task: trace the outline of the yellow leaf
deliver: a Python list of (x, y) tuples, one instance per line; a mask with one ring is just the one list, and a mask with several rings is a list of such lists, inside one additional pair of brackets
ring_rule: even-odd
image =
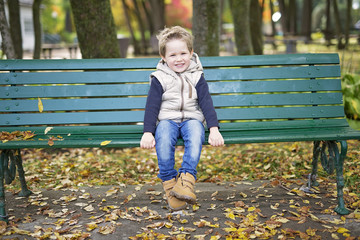
[(40, 113), (44, 112), (43, 111), (43, 105), (41, 100), (38, 96), (38, 108)]
[(227, 215), (225, 216), (231, 219), (235, 220), (235, 214), (234, 216), (233, 212), (231, 212), (229, 213), (224, 214)]
[(86, 226), (87, 228), (86, 229), (87, 231), (91, 231), (98, 227), (98, 225), (96, 223), (92, 222), (91, 223), (87, 223)]
[(186, 219), (182, 219), (178, 221), (183, 224), (188, 223), (188, 220)]
[(257, 208), (253, 207), (249, 207), (251, 208), (248, 208), (248, 212), (251, 212), (255, 210)]
[(199, 205), (194, 204), (192, 207), (194, 212), (198, 210), (200, 207)]
[(341, 227), (337, 229), (338, 234), (339, 233), (342, 233), (349, 232), (349, 230), (345, 228)]
[(100, 146), (101, 144), (101, 146), (105, 146), (109, 144), (110, 143), (112, 142), (110, 141), (105, 141), (101, 142)]
[(268, 164), (264, 166), (264, 170), (268, 170), (271, 166), (270, 162), (269, 164)]

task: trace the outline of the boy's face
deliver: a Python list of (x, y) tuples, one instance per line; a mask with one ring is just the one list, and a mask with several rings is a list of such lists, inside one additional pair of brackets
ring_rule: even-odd
[(185, 41), (177, 39), (175, 39), (166, 43), (166, 51), (165, 56), (161, 56), (164, 61), (166, 62), (169, 67), (169, 68), (178, 73), (184, 72), (189, 66), (191, 57), (192, 57), (193, 51), (190, 52)]

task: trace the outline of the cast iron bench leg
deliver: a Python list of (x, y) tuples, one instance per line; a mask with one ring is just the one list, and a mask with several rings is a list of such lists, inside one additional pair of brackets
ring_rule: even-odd
[(8, 222), (8, 217), (6, 213), (5, 206), (5, 201), (4, 182), (4, 169), (7, 156), (6, 157), (5, 151), (2, 151), (0, 158), (0, 221), (3, 221)]
[(337, 193), (338, 205), (335, 209), (335, 213), (336, 212), (341, 215), (345, 215), (350, 213), (350, 212), (345, 206), (343, 196), (344, 179), (343, 174), (343, 167), (344, 161), (346, 157), (347, 151), (347, 143), (344, 139), (343, 141), (339, 141), (341, 146), (341, 151), (340, 155), (336, 160), (335, 167), (336, 165)]
[(21, 192), (17, 195), (24, 197), (31, 195), (32, 193), (27, 187), (25, 179), (25, 176), (22, 164), (22, 160), (20, 150), (15, 150), (15, 155), (13, 152), (14, 150), (4, 150), (1, 152), (0, 171), (0, 220), (8, 222), (8, 216), (6, 215), (5, 204), (4, 179), (6, 184), (10, 184), (15, 178), (16, 166), (18, 171), (21, 187)]
[(17, 150), (15, 156), (15, 161), (17, 168), (19, 176), (19, 178), (21, 185), (21, 191), (18, 195), (22, 197), (27, 197), (31, 195), (32, 193), (27, 187), (26, 181), (25, 178), (25, 173), (23, 167), (22, 161), (21, 154), (20, 150)]
[(319, 184), (316, 180), (317, 173), (318, 167), (317, 163), (319, 158), (324, 169), (328, 174), (332, 174), (335, 167), (336, 171), (337, 187), (337, 192), (338, 206), (333, 210), (341, 215), (349, 214), (349, 210), (345, 206), (343, 196), (344, 181), (343, 174), (343, 167), (344, 161), (346, 157), (347, 151), (347, 143), (344, 139), (343, 141), (338, 141), (341, 146), (341, 151), (339, 154), (339, 149), (336, 141), (314, 141), (313, 157), (312, 166), (313, 164), (312, 172), (309, 176), (308, 182), (308, 186), (302, 189), (306, 192), (312, 192), (310, 188), (313, 186), (318, 186)]

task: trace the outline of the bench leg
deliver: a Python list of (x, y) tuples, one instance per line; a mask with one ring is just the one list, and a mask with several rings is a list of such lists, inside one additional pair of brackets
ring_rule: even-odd
[(27, 197), (33, 193), (27, 188), (27, 186), (25, 178), (25, 173), (23, 167), (21, 155), (20, 150), (17, 150), (17, 152), (15, 156), (15, 161), (17, 168), (19, 176), (19, 178), (21, 186), (21, 191), (18, 195), (22, 197)]
[(305, 191), (305, 192), (312, 193), (311, 188), (313, 186), (318, 186), (319, 184), (316, 180), (317, 173), (318, 167), (318, 159), (320, 158), (322, 165), (324, 169), (328, 174), (332, 174), (336, 168), (337, 189), (337, 193), (338, 205), (335, 210), (338, 214), (343, 215), (349, 214), (349, 210), (345, 208), (343, 196), (344, 181), (343, 174), (343, 165), (347, 152), (347, 141), (339, 141), (341, 146), (341, 151), (339, 154), (339, 149), (336, 141), (315, 141), (314, 144), (313, 157), (312, 166), (313, 164), (312, 172), (313, 173), (309, 174), (308, 186), (301, 189)]
[(5, 206), (5, 201), (4, 182), (5, 178), (4, 176), (5, 170), (4, 172), (5, 163), (7, 163), (7, 159), (6, 161), (7, 156), (5, 152), (6, 151), (2, 151), (0, 157), (0, 221), (3, 221), (8, 222), (8, 217), (6, 213)]
[(18, 196), (26, 197), (32, 194), (32, 193), (27, 187), (25, 179), (25, 176), (22, 164), (22, 160), (20, 150), (16, 150), (14, 155), (13, 150), (2, 150), (0, 157), (0, 221), (8, 222), (8, 217), (6, 213), (5, 204), (5, 190), (4, 183), (9, 184), (14, 180), (16, 172), (16, 166), (18, 171), (21, 187), (21, 191)]
[(337, 193), (338, 205), (335, 209), (335, 213), (336, 212), (341, 215), (345, 215), (350, 213), (350, 212), (345, 206), (344, 200), (343, 197), (344, 179), (343, 174), (343, 167), (344, 161), (346, 157), (347, 151), (347, 143), (344, 139), (343, 141), (339, 141), (341, 146), (341, 151), (340, 155), (336, 160), (335, 166), (336, 168), (337, 189)]

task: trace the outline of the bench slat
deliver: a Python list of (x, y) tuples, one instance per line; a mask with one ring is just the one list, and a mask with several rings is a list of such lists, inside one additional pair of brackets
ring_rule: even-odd
[[(97, 83), (101, 82), (105, 83), (144, 82), (149, 83), (149, 76), (152, 71), (103, 71), (101, 72), (58, 72), (6, 73), (0, 73), (0, 84), (66, 84)], [(204, 71), (205, 77), (207, 81), (224, 80), (235, 80), (240, 79), (244, 80), (261, 79), (282, 79), (317, 78), (332, 77), (336, 76), (340, 77), (340, 70), (339, 66), (299, 66), (295, 67), (278, 67), (256, 68), (216, 69), (209, 69)]]
[(335, 128), (320, 128), (315, 130), (311, 128), (293, 129), (262, 130), (246, 131), (242, 131), (224, 132), (223, 136), (227, 144), (244, 143), (256, 143), (277, 142), (310, 141), (340, 140), (355, 139), (360, 138), (360, 132), (349, 127), (339, 127)]
[[(340, 140), (345, 140), (353, 138), (360, 138), (360, 132), (348, 127), (339, 127), (337, 128), (320, 128), (316, 131), (310, 128), (288, 129), (256, 130), (252, 130), (225, 132), (222, 133), (226, 144), (252, 143), (281, 142), (309, 141)], [(104, 147), (138, 147), (142, 133), (135, 133), (133, 134), (126, 134), (118, 135), (114, 134), (102, 135), (90, 135), (92, 134), (63, 136), (62, 138), (57, 137), (58, 140), (54, 140), (54, 146), (49, 146), (48, 141), (47, 141), (51, 135), (43, 136), (36, 136), (42, 140), (36, 141), (13, 141), (4, 143), (0, 145), (0, 148), (13, 149), (23, 148), (24, 145), (28, 148), (69, 148), (73, 147), (77, 148), (84, 147), (101, 147), (101, 143), (104, 141), (112, 141)]]
[(327, 79), (325, 80), (290, 80), (268, 81), (244, 81), (222, 82), (209, 82), (209, 89), (211, 93), (215, 94), (238, 93), (251, 93), (282, 92), (300, 92), (323, 91), (341, 91), (341, 79)]
[(317, 118), (329, 118), (344, 117), (344, 111), (343, 106), (317, 106), (315, 107), (280, 107), (258, 108), (243, 108), (221, 109), (216, 109), (218, 116), (219, 120), (245, 120), (268, 119), (294, 119)]
[(343, 99), (341, 93), (302, 93), (300, 94), (262, 94), (240, 95), (231, 95), (231, 97), (228, 95), (218, 95), (212, 96), (213, 101), (215, 107), (225, 107), (248, 106), (250, 107), (255, 106), (272, 106), (295, 105), (313, 105), (336, 104), (342, 104)]
[(143, 58), (131, 59), (119, 58), (117, 59), (54, 59), (50, 60), (40, 59), (24, 60), (18, 59), (0, 60), (0, 69), (4, 71), (13, 71), (36, 70), (88, 70), (111, 69), (154, 69), (158, 62), (159, 62), (160, 58)]
[(7, 98), (45, 98), (68, 97), (85, 97), (108, 96), (144, 96), (148, 94), (149, 84), (110, 84), (108, 85), (73, 85), (51, 86), (16, 86), (0, 88), (0, 95), (4, 96)]
[[(149, 84), (105, 84), (103, 85), (72, 85), (50, 86), (12, 86), (0, 87), (0, 95), (4, 98), (39, 98), (74, 97), (88, 97), (111, 96), (143, 96), (147, 95), (149, 88)], [(209, 82), (209, 89), (212, 94), (242, 93), (267, 92), (286, 92), (303, 91), (307, 92), (316, 91), (341, 91), (341, 83), (340, 79), (327, 79), (323, 80), (289, 80), (267, 81), (255, 81)]]
[(210, 67), (216, 67), (243, 66), (260, 66), (283, 65), (292, 65), (323, 64), (339, 64), (340, 60), (339, 59), (338, 54), (323, 54), (290, 54), (268, 55), (263, 55), (241, 56), (227, 56), (221, 57), (221, 61), (215, 57), (202, 57), (201, 60), (203, 66)]
[[(212, 97), (215, 107), (257, 106), (271, 106), (294, 105), (313, 105), (336, 104), (342, 104), (342, 94), (337, 92), (335, 93), (313, 93), (291, 94), (263, 94), (241, 95), (232, 95), (230, 98), (229, 95), (216, 95)], [(137, 109), (145, 109), (146, 97), (122, 97), (120, 98), (96, 98), (74, 99), (42, 99), (42, 103), (44, 107), (44, 112), (55, 111), (68, 111), (101, 110), (114, 110)], [(5, 112), (38, 112), (38, 99), (34, 100), (2, 100), (2, 105), (1, 109)]]
[[(0, 60), (0, 68), (4, 71), (44, 70), (79, 70), (110, 69), (154, 69), (161, 58), (138, 58), (136, 59), (82, 59), (80, 60), (74, 59), (42, 60)], [(220, 62), (217, 57), (201, 57), (201, 62), (204, 67), (254, 66), (289, 65), (327, 64), (339, 64), (339, 59), (338, 54), (319, 54), (290, 54), (246, 56), (230, 56), (222, 57)]]
[[(42, 113), (4, 114), (0, 114), (0, 125), (45, 125), (51, 123), (52, 125), (63, 124), (86, 124), (109, 123), (143, 122), (144, 111), (115, 111), (111, 112), (101, 111), (98, 112), (82, 112), (48, 113)], [(317, 106), (315, 107), (284, 107), (254, 108), (238, 108), (216, 109), (219, 120), (245, 120), (268, 119), (290, 119), (319, 118), (329, 118), (344, 117), (344, 111), (343, 106)]]
[[(344, 119), (308, 119), (306, 120), (294, 120), (290, 121), (286, 120), (268, 121), (263, 121), (259, 120), (254, 122), (221, 122), (220, 125), (221, 131), (229, 131), (256, 130), (283, 129), (313, 128), (316, 129), (325, 127), (326, 128), (348, 127), (348, 122)], [(53, 128), (49, 131), (47, 135), (74, 135), (78, 134), (81, 135), (85, 134), (96, 133), (100, 135), (107, 134), (137, 133), (142, 133), (143, 129), (143, 125), (117, 125), (98, 125), (76, 126), (52, 126)], [(2, 127), (1, 130), (6, 132), (21, 131), (30, 131), (38, 134), (43, 135), (48, 126), (27, 127), (21, 126), (15, 127)]]
[(0, 73), (0, 84), (73, 84), (96, 83), (96, 84), (103, 83), (126, 83), (149, 82), (149, 76), (152, 71), (108, 71), (84, 72), (26, 72), (4, 73)]
[(218, 69), (213, 69), (204, 71), (205, 77), (207, 81), (222, 80), (250, 80), (257, 79), (255, 80), (266, 79), (290, 79), (313, 78), (340, 77), (341, 75), (339, 66), (297, 66), (295, 67), (272, 67), (256, 68), (252, 68)]

